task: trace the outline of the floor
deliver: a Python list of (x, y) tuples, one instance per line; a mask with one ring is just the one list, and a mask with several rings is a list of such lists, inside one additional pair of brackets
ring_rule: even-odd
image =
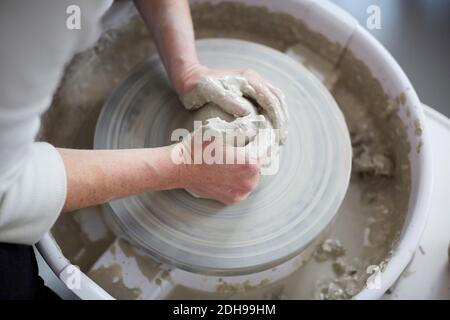
[(368, 15), (366, 11), (369, 5), (376, 5), (380, 8), (381, 18), (381, 30), (369, 30), (391, 53), (401, 66), (410, 79), (422, 102), (434, 108), (450, 118), (450, 0), (331, 0), (357, 18), (361, 25), (366, 26)]

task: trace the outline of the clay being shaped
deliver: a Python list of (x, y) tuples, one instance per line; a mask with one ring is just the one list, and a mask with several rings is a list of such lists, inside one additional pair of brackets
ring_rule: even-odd
[[(232, 75), (218, 78), (210, 77), (202, 78), (192, 90), (181, 98), (182, 102), (186, 109), (191, 110), (200, 108), (210, 103), (217, 105), (225, 112), (236, 117), (241, 117), (261, 113), (271, 122), (273, 128), (277, 130), (279, 138), (279, 143), (283, 144), (287, 136), (288, 128), (288, 113), (284, 95), (281, 90), (270, 85), (260, 82), (251, 84), (244, 76)], [(257, 104), (256, 109), (251, 99)]]
[[(202, 132), (193, 132), (184, 142), (184, 147), (191, 153), (192, 137), (204, 137), (206, 131), (208, 136), (220, 137), (222, 143), (238, 147), (245, 147), (249, 154), (249, 158), (256, 159), (265, 156), (264, 168), (270, 167), (273, 158), (279, 157), (279, 145), (284, 143), (287, 137), (288, 115), (284, 95), (281, 90), (261, 82), (254, 87), (245, 77), (238, 75), (232, 75), (221, 77), (207, 77), (201, 78), (194, 88), (180, 99), (187, 110), (205, 110), (201, 112), (197, 111), (193, 119), (202, 121), (204, 125), (196, 130)], [(270, 174), (272, 170), (261, 170), (261, 174)], [(200, 198), (196, 193), (186, 190), (195, 197)]]
[[(209, 68), (222, 69), (251, 69), (283, 90), (289, 112), (289, 135), (280, 149), (280, 161), (276, 175), (262, 176), (258, 187), (245, 200), (235, 205), (225, 206), (207, 199), (196, 199), (183, 190), (170, 190), (162, 192), (150, 192), (110, 202), (115, 221), (133, 242), (149, 251), (160, 260), (183, 269), (201, 273), (228, 275), (246, 274), (269, 269), (298, 254), (331, 223), (343, 199), (349, 183), (351, 167), (351, 147), (349, 133), (343, 116), (328, 90), (300, 64), (278, 51), (250, 42), (227, 39), (209, 39), (196, 42), (200, 62)], [(246, 122), (256, 126), (264, 125), (282, 128), (279, 122), (273, 122), (269, 111), (258, 110), (257, 98), (249, 99), (255, 101), (255, 113), (241, 114), (237, 117), (219, 107), (219, 119), (214, 119), (218, 108), (207, 94), (190, 98), (192, 112), (182, 106), (170, 85), (162, 64), (157, 56), (138, 68), (113, 94), (100, 115), (96, 130), (94, 146), (100, 149), (164, 146), (170, 143), (172, 131), (184, 127), (190, 133), (193, 120), (204, 116), (204, 125), (219, 130), (231, 125), (237, 130)], [(229, 88), (220, 92), (243, 98), (250, 90), (242, 79), (227, 82), (222, 80), (220, 86)], [(215, 98), (228, 98), (223, 95)]]

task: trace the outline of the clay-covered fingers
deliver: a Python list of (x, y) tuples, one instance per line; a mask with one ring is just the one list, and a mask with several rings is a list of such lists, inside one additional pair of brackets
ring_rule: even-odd
[(251, 114), (256, 114), (256, 110), (254, 102), (261, 108), (261, 112), (267, 116), (275, 130), (277, 130), (280, 143), (284, 142), (287, 136), (288, 113), (284, 95), (282, 91), (272, 85), (254, 71), (250, 70), (209, 70), (206, 75), (200, 78), (194, 88), (182, 97), (181, 100), (187, 110), (192, 110), (197, 109), (209, 103), (213, 103), (220, 107), (223, 111), (237, 117), (242, 117)]
[(246, 91), (243, 92), (244, 96), (250, 97), (251, 99), (255, 100), (258, 105), (270, 120), (274, 128), (278, 131), (280, 143), (284, 143), (287, 136), (288, 113), (284, 95), (281, 90), (272, 85), (255, 72), (251, 70), (245, 70), (242, 75), (248, 80), (249, 86), (242, 88)]
[(186, 109), (193, 110), (200, 108), (209, 103), (213, 103), (219, 106), (225, 112), (238, 117), (246, 116), (254, 112), (254, 107), (251, 102), (244, 98), (243, 95), (242, 90), (246, 83), (245, 79), (241, 77), (224, 76), (224, 77), (202, 77), (190, 92), (181, 97), (181, 100)]

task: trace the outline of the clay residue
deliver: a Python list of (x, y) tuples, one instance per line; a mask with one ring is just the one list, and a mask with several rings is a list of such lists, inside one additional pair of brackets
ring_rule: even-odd
[(273, 284), (270, 279), (265, 278), (254, 284), (247, 280), (242, 282), (234, 282), (219, 278), (216, 287), (216, 292), (212, 293), (186, 287), (179, 285), (165, 298), (170, 300), (189, 299), (199, 300), (210, 299), (277, 299), (287, 298), (284, 294), (284, 286), (281, 284)]
[(254, 285), (253, 285), (247, 280), (242, 283), (231, 283), (224, 281), (222, 281), (217, 284), (216, 291), (220, 294), (228, 294), (232, 293), (233, 294), (238, 293), (249, 292), (248, 291), (262, 288), (266, 286), (271, 283), (270, 279), (262, 279), (258, 284)]
[[(353, 163), (354, 165), (352, 179), (362, 190), (362, 196), (361, 201), (372, 208), (372, 214), (367, 218), (368, 238), (368, 249), (374, 256), (370, 259), (373, 264), (378, 264), (384, 255), (388, 254), (403, 225), (408, 208), (411, 183), (410, 179), (411, 171), (408, 157), (411, 149), (408, 141), (407, 128), (401, 121), (397, 113), (392, 112), (392, 100), (385, 94), (379, 81), (375, 79), (367, 66), (348, 51), (343, 57), (338, 67), (342, 75), (333, 92), (334, 97), (343, 111), (351, 134), (354, 153)], [(394, 98), (397, 105), (404, 105), (406, 101), (404, 94)]]
[(419, 141), (416, 147), (416, 152), (419, 153), (421, 152), (421, 149), (423, 145), (423, 142), (421, 138), (423, 133), (422, 124), (421, 124), (419, 119), (415, 119), (414, 122), (414, 132), (417, 137), (419, 137)]
[[(406, 97), (405, 93), (402, 92), (399, 96), (392, 98), (388, 99), (386, 108), (384, 110), (381, 116), (382, 118), (389, 119), (392, 115), (396, 115), (398, 112), (401, 106), (405, 106), (406, 102)], [(408, 111), (409, 113), (409, 108)]]
[[(60, 247), (65, 257), (80, 268), (83, 272), (87, 272), (92, 267), (96, 261), (108, 248), (114, 240), (115, 236), (109, 230), (105, 222), (104, 227), (106, 231), (105, 236), (95, 241), (92, 241), (88, 234), (85, 233), (81, 225), (79, 219), (77, 222), (77, 215), (81, 213), (79, 210), (75, 212), (60, 215), (56, 223), (52, 229), (52, 234)], [(99, 205), (97, 209), (89, 213), (92, 215), (98, 215), (102, 222), (103, 220), (102, 209)]]
[(140, 288), (128, 288), (125, 284), (123, 278), (123, 272), (122, 267), (118, 264), (114, 264), (107, 267), (100, 267), (89, 272), (90, 278), (103, 288), (107, 292), (112, 296), (117, 299), (128, 300), (135, 300), (140, 296), (142, 292)]
[(331, 259), (335, 259), (344, 255), (345, 255), (345, 250), (340, 241), (335, 239), (327, 239), (322, 243), (320, 244), (314, 253), (314, 257), (316, 261), (321, 262)]
[(350, 299), (360, 291), (361, 281), (366, 277), (363, 271), (363, 264), (358, 259), (354, 259), (350, 264), (342, 260), (333, 261), (332, 265), (333, 271), (335, 276), (319, 280), (316, 285), (315, 294), (315, 298), (321, 300), (335, 300)]
[[(148, 256), (139, 250), (138, 250), (133, 246), (123, 239), (119, 239), (118, 242), (120, 248), (126, 257), (130, 257), (134, 258), (138, 267), (140, 271), (150, 282), (154, 280), (157, 274), (161, 272), (160, 268), (161, 264), (157, 262), (152, 258)], [(170, 274), (166, 275), (165, 269), (157, 280), (161, 283), (161, 278), (166, 280), (170, 278)]]
[(337, 43), (331, 42), (325, 37), (319, 33), (311, 32), (303, 22), (288, 14), (279, 12), (271, 12), (267, 8), (260, 6), (247, 6), (239, 3), (227, 2), (223, 2), (216, 5), (207, 3), (203, 4), (198, 4), (193, 6), (192, 15), (197, 38), (208, 37), (215, 37), (234, 38), (256, 42), (266, 45), (284, 52), (290, 47), (298, 43), (304, 43), (315, 52), (322, 57), (333, 63), (338, 61), (343, 51), (343, 47)]

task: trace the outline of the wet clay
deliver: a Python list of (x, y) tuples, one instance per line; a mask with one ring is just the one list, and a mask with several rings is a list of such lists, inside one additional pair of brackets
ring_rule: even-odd
[[(345, 253), (327, 256), (320, 260), (311, 259), (296, 272), (279, 283), (263, 283), (257, 291), (262, 294), (261, 298), (291, 298), (345, 299), (351, 297), (362, 289), (368, 276), (366, 270), (369, 265), (381, 265), (388, 258), (403, 225), (408, 208), (411, 175), (408, 155), (411, 151), (420, 152), (420, 146), (409, 146), (405, 128), (396, 112), (407, 104), (404, 96), (390, 98), (385, 94), (379, 81), (375, 79), (367, 66), (339, 44), (328, 41), (323, 35), (310, 31), (303, 22), (287, 14), (270, 12), (262, 7), (252, 7), (234, 3), (222, 3), (218, 5), (207, 4), (195, 6), (192, 12), (197, 38), (212, 37), (227, 37), (254, 41), (284, 52), (295, 46), (302, 45), (332, 66), (325, 71), (332, 81), (328, 86), (344, 115), (351, 134), (354, 151), (352, 181), (329, 238), (339, 241)], [(155, 50), (148, 31), (139, 17), (133, 17), (130, 22), (116, 29), (105, 32), (95, 47), (76, 56), (68, 67), (50, 109), (43, 119), (40, 138), (60, 147), (91, 148), (96, 119), (101, 108), (114, 88), (133, 68), (146, 60)], [(76, 219), (62, 215), (52, 230), (54, 236), (67, 258), (74, 262), (78, 261), (83, 271), (89, 270), (91, 262), (99, 257), (100, 250), (84, 235), (82, 240), (77, 240), (83, 232)], [(171, 296), (179, 298), (202, 298), (221, 297), (180, 287)], [(107, 274), (102, 281), (114, 283), (115, 275), (120, 271), (116, 270), (101, 270), (102, 277)], [(347, 233), (343, 231), (350, 215), (358, 228)], [(126, 293), (130, 288), (114, 285), (105, 289), (114, 295), (123, 296), (117, 292), (119, 287)], [(309, 59), (309, 68), (320, 69), (313, 59)], [(226, 284), (218, 283), (218, 291), (223, 293)], [(325, 278), (310, 277), (311, 274), (328, 274)], [(416, 123), (417, 135), (421, 131), (420, 123)], [(111, 235), (106, 235), (102, 241), (111, 241)], [(245, 291), (245, 283), (237, 291)], [(233, 297), (253, 297), (238, 295)]]
[(263, 83), (255, 83), (251, 84), (245, 77), (236, 75), (217, 78), (207, 77), (200, 79), (193, 89), (181, 98), (184, 106), (189, 110), (198, 109), (206, 106), (210, 103), (213, 103), (227, 113), (237, 117), (241, 117), (260, 113), (255, 109), (255, 105), (249, 99), (254, 100), (264, 116), (271, 124), (273, 128), (278, 129), (281, 143), (287, 138), (288, 126), (288, 113), (283, 93), (278, 89), (266, 87)]
[(102, 267), (94, 270), (89, 273), (90, 278), (98, 284), (104, 289), (112, 296), (117, 299), (129, 300), (133, 300), (139, 297), (141, 293), (140, 288), (129, 288), (124, 284), (123, 279), (123, 272), (122, 268), (119, 264), (115, 264), (108, 267)]
[[(135, 272), (140, 275), (144, 281), (150, 282), (154, 281), (158, 286), (164, 281), (170, 281), (170, 277), (165, 270), (160, 269), (160, 264), (147, 255), (141, 250), (133, 246), (124, 239), (120, 238), (110, 246), (109, 251), (105, 253), (103, 261), (99, 261), (91, 268), (87, 274), (96, 281), (97, 284), (104, 288), (112, 295), (118, 299), (142, 299), (143, 288), (136, 285), (136, 281), (130, 280), (130, 276), (133, 276)], [(136, 269), (130, 270), (130, 265), (134, 265)], [(113, 292), (108, 291), (112, 288)], [(142, 282), (138, 282), (140, 285)]]

